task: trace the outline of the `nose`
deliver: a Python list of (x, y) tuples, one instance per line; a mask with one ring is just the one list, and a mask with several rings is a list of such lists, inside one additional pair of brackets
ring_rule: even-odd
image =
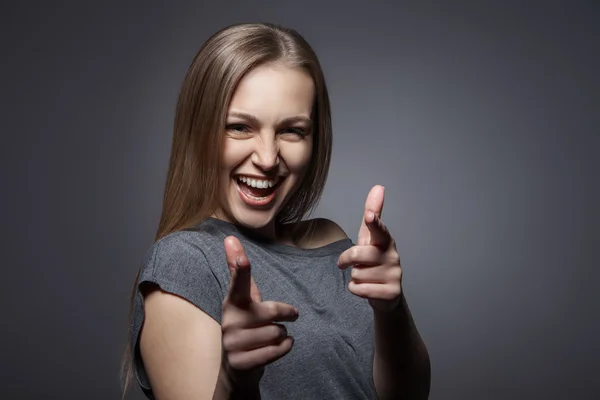
[(256, 146), (255, 150), (252, 155), (251, 159), (252, 163), (264, 171), (271, 171), (275, 169), (279, 166), (279, 145), (276, 140), (258, 140)]

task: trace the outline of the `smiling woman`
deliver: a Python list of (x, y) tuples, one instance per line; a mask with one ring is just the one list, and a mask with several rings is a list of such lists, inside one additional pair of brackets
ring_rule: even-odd
[(429, 358), (401, 292), (401, 268), (394, 241), (380, 218), (384, 195), (383, 187), (376, 185), (368, 195), (356, 245), (337, 224), (326, 219), (304, 220), (316, 205), (325, 185), (331, 154), (331, 128), (329, 100), (322, 71), (314, 51), (296, 31), (269, 24), (244, 24), (227, 27), (213, 35), (200, 50), (189, 69), (179, 96), (162, 214), (154, 245), (149, 249), (135, 280), (130, 307), (131, 326), (124, 361), (124, 394), (134, 378), (149, 399), (304, 399), (427, 398), (429, 389)]
[(259, 66), (249, 72), (241, 81), (235, 91), (229, 107), (220, 178), (221, 188), (219, 207), (214, 216), (224, 220), (258, 230), (271, 239), (275, 239), (276, 214), (299, 188), (312, 158), (313, 134), (309, 130), (315, 93), (314, 84), (310, 75), (299, 68), (289, 67), (280, 62)]

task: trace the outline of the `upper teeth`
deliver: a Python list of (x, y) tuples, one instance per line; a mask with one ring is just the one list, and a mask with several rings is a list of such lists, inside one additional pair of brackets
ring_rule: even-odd
[(239, 176), (238, 179), (243, 182), (250, 186), (257, 188), (270, 188), (274, 186), (280, 178), (276, 178), (275, 180), (260, 180), (243, 176)]

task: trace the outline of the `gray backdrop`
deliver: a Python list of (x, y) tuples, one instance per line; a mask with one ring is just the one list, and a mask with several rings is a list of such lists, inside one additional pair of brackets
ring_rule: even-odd
[(508, 2), (406, 1), (371, 4), (302, 1), (246, 2), (61, 2), (0, 6), (2, 175), (2, 305), (0, 399), (117, 399), (118, 367), (124, 344), (129, 291), (134, 274), (156, 231), (170, 147), (174, 106), (181, 81), (194, 54), (208, 35), (231, 22), (270, 21), (296, 28), (313, 44), (325, 68), (333, 104), (335, 139), (331, 177), (317, 214), (336, 220), (355, 239), (366, 195), (372, 184), (386, 185), (384, 219), (397, 239), (405, 271), (404, 289), (431, 356), (433, 375), (431, 399), (593, 399), (600, 391), (598, 271), (599, 77), (599, 2)]

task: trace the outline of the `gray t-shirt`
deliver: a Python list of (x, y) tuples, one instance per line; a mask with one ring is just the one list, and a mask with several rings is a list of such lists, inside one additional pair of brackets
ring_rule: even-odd
[[(350, 268), (342, 272), (336, 265), (339, 255), (354, 244), (349, 238), (315, 249), (302, 249), (290, 246), (265, 242), (239, 229), (234, 225), (214, 218), (209, 218), (192, 229), (173, 233), (156, 242), (145, 258), (138, 283), (151, 282), (160, 286), (162, 290), (175, 294), (187, 300), (221, 323), (222, 303), (229, 290), (230, 274), (226, 259), (223, 242), (227, 236), (233, 235), (241, 241), (251, 265), (253, 277), (261, 293), (263, 301), (269, 300), (287, 303), (299, 309), (298, 321), (283, 323), (294, 338), (294, 346), (288, 354), (267, 366), (260, 385), (262, 399), (376, 399), (372, 377), (374, 347), (373, 314), (367, 301), (349, 293)], [(138, 289), (134, 302), (132, 342), (134, 349), (134, 364), (138, 383), (149, 398), (153, 398), (150, 386), (139, 351), (139, 334), (144, 320), (143, 297)]]

